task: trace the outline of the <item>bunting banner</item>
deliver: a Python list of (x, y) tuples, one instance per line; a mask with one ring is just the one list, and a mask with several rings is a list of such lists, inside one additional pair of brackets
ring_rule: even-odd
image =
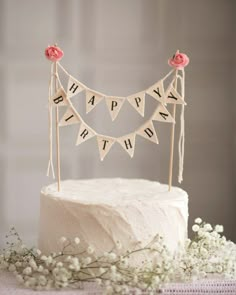
[[(186, 105), (181, 95), (173, 85), (175, 79), (181, 79), (181, 77), (171, 78), (169, 83), (165, 91), (164, 82), (174, 71), (169, 72), (164, 78), (157, 82), (147, 89), (125, 97), (111, 96), (101, 93), (88, 87), (67, 73), (63, 67), (58, 63), (59, 67), (68, 75), (67, 90), (65, 91), (58, 74), (57, 76), (59, 86), (57, 91), (51, 97), (49, 100), (52, 106), (65, 106), (67, 107), (59, 122), (59, 126), (62, 127), (78, 124), (79, 126), (79, 130), (76, 142), (76, 145), (79, 145), (94, 137), (96, 137), (100, 157), (101, 161), (105, 158), (115, 143), (119, 144), (122, 148), (131, 158), (133, 157), (136, 145), (136, 139), (137, 135), (153, 143), (158, 144), (159, 142), (158, 137), (153, 122), (156, 121), (175, 124), (175, 120), (167, 109), (167, 104), (177, 104)], [(157, 105), (153, 113), (149, 119), (142, 123), (141, 127), (138, 128), (132, 132), (116, 138), (98, 133), (83, 120), (80, 114), (73, 105), (71, 98), (83, 91), (85, 92), (86, 112), (87, 113), (91, 112), (104, 99), (112, 121), (116, 119), (125, 102), (128, 102), (134, 110), (144, 117), (145, 113), (146, 96), (149, 95), (157, 101)]]
[[(176, 111), (177, 105), (181, 105), (180, 120), (180, 128), (178, 145), (179, 167), (178, 180), (181, 184), (183, 177), (185, 131), (184, 109), (185, 111), (185, 73), (184, 68), (189, 64), (189, 59), (187, 55), (178, 51), (168, 60), (168, 64), (172, 67), (171, 71), (161, 79), (144, 90), (138, 91), (125, 97), (105, 94), (88, 87), (80, 81), (68, 73), (59, 62), (65, 53), (56, 45), (48, 46), (45, 50), (45, 56), (52, 62), (51, 67), (48, 92), (49, 144), (49, 158), (47, 170), (47, 176), (51, 173), (54, 178), (53, 151), (53, 114), (55, 114), (55, 136), (56, 140), (55, 144), (57, 159), (57, 177), (58, 191), (60, 191), (60, 131), (60, 127), (64, 127), (73, 125), (78, 126), (78, 132), (76, 145), (79, 145), (93, 138), (96, 138), (100, 159), (103, 160), (108, 154), (114, 144), (118, 144), (132, 158), (135, 152), (137, 135), (155, 144), (159, 144), (157, 133), (155, 127), (154, 122), (171, 123), (170, 149), (169, 168), (169, 190), (171, 190), (172, 184), (173, 164), (175, 139), (175, 127)], [(156, 105), (151, 116), (143, 121), (137, 129), (126, 134), (116, 137), (96, 132), (93, 128), (86, 123), (78, 110), (74, 106), (74, 97), (80, 93), (84, 94), (79, 96), (81, 100), (85, 96), (86, 115), (90, 112), (99, 104), (104, 100), (112, 121), (117, 118), (123, 106), (127, 103), (141, 116), (145, 117), (146, 98), (150, 97), (155, 100)], [(61, 108), (66, 107), (64, 112), (60, 119)], [(168, 104), (172, 105), (170, 114), (168, 108)], [(61, 71), (63, 75), (63, 84), (61, 81)]]

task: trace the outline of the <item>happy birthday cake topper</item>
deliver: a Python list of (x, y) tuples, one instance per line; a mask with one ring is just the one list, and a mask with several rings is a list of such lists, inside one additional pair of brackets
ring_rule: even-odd
[[(185, 96), (184, 85), (185, 78), (184, 67), (188, 65), (189, 59), (185, 54), (177, 52), (168, 62), (173, 69), (160, 80), (148, 88), (144, 90), (126, 97), (112, 96), (102, 93), (90, 88), (69, 74), (59, 62), (65, 53), (57, 46), (53, 46), (48, 46), (45, 51), (45, 56), (52, 62), (49, 86), (48, 104), (49, 124), (49, 160), (47, 174), (49, 176), (51, 172), (54, 178), (53, 155), (52, 143), (53, 138), (52, 129), (52, 115), (53, 109), (55, 109), (56, 127), (56, 141), (57, 171), (58, 191), (60, 191), (60, 143), (59, 136), (60, 127), (70, 126), (75, 124), (79, 125), (76, 143), (77, 146), (94, 137), (97, 139), (97, 144), (101, 160), (103, 160), (115, 143), (120, 144), (130, 157), (133, 157), (135, 149), (135, 140), (137, 135), (142, 137), (157, 144), (159, 143), (158, 137), (153, 122), (156, 121), (172, 124), (170, 149), (169, 190), (171, 189), (172, 183), (175, 126), (176, 106), (177, 104), (181, 105), (181, 117), (180, 122), (181, 124), (179, 142), (179, 172), (178, 179), (181, 183), (183, 179), (184, 147), (184, 106), (186, 105), (184, 97)], [(73, 105), (71, 98), (81, 92), (85, 92), (86, 109), (86, 113), (90, 112), (100, 103), (105, 100), (112, 122), (116, 119), (124, 104), (128, 102), (141, 116), (144, 116), (146, 99), (147, 94), (153, 97), (158, 103), (151, 117), (135, 130), (120, 137), (113, 137), (99, 133), (87, 124)], [(58, 70), (59, 67), (67, 77), (67, 85), (66, 90), (62, 85)], [(59, 107), (64, 107), (65, 111), (62, 117), (59, 118)], [(172, 113), (168, 112), (167, 104), (172, 104), (173, 108)], [(163, 85), (169, 76), (170, 80), (167, 87)], [(180, 82), (180, 93), (177, 88), (178, 79)]]

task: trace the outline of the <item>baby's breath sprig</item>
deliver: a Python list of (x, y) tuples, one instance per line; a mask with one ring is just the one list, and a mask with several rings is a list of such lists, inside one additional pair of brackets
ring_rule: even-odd
[[(15, 228), (11, 228), (8, 235), (5, 249), (2, 250), (0, 256), (0, 268), (12, 272), (20, 283), (24, 284), (25, 287), (40, 290), (58, 289), (71, 287), (74, 288), (82, 288), (84, 282), (93, 282), (101, 286), (106, 294), (130, 294), (130, 289), (143, 290), (151, 294), (166, 283), (171, 282), (193, 280), (218, 275), (228, 278), (236, 278), (236, 245), (222, 236), (223, 226), (217, 225), (213, 227), (209, 224), (204, 222), (199, 218), (197, 218), (192, 228), (194, 235), (193, 240), (187, 239), (184, 247), (180, 247), (179, 252), (174, 254), (170, 253), (164, 243), (163, 238), (158, 235), (155, 236), (151, 243), (142, 248), (139, 244), (133, 249), (128, 250), (121, 255), (122, 245), (118, 240), (116, 247), (100, 256), (97, 256), (94, 247), (90, 244), (85, 250), (81, 245), (79, 237), (76, 237), (72, 240), (62, 236), (60, 240), (61, 246), (61, 251), (45, 255), (38, 249), (34, 248), (27, 248), (20, 237)], [(140, 262), (140, 253), (145, 258)]]

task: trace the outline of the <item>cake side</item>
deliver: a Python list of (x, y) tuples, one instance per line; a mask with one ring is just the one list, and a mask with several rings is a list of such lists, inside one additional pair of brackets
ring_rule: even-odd
[(97, 254), (100, 255), (105, 251), (109, 251), (115, 246), (117, 241), (121, 242), (123, 246), (123, 250), (132, 249), (139, 243), (144, 246), (151, 241), (156, 234), (162, 235), (168, 248), (173, 252), (183, 243), (187, 236), (188, 208), (188, 196), (186, 192), (179, 188), (173, 187), (169, 193), (168, 186), (156, 182), (140, 179), (129, 179), (110, 178), (106, 179), (72, 180), (63, 181), (61, 192), (57, 192), (55, 183), (42, 189), (41, 194), (40, 207), (40, 217), (39, 248), (46, 253), (60, 250), (59, 240), (62, 235), (70, 238), (79, 237), (83, 246), (93, 245)]

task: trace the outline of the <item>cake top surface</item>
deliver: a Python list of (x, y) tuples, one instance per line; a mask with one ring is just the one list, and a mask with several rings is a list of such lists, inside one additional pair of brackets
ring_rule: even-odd
[(61, 191), (57, 192), (57, 182), (42, 188), (41, 194), (54, 198), (87, 204), (102, 204), (119, 205), (122, 201), (122, 204), (129, 203), (135, 201), (144, 202), (150, 202), (157, 200), (161, 202), (172, 201), (180, 201), (187, 200), (188, 196), (186, 192), (180, 188), (172, 186), (171, 191), (168, 191), (168, 185), (159, 183), (159, 182), (142, 179), (107, 178), (97, 178), (93, 179), (73, 180), (66, 180), (61, 182)]

